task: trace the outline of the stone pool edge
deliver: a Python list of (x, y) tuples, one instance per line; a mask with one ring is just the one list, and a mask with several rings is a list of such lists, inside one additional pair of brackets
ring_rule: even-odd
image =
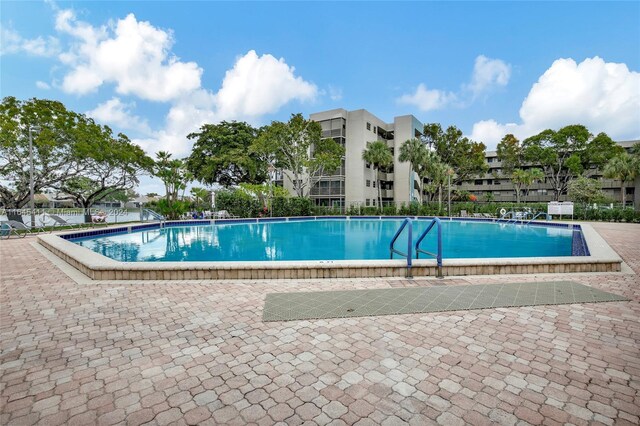
[[(192, 280), (281, 279), (350, 278), (389, 277), (406, 277), (406, 260), (290, 261), (234, 262), (122, 262), (111, 259), (64, 239), (63, 236), (74, 233), (38, 235), (38, 243), (93, 280)], [(575, 222), (571, 224), (580, 226), (589, 250), (589, 256), (544, 257), (536, 258), (489, 258), (445, 259), (443, 263), (443, 275), (448, 276), (556, 273), (597, 272), (621, 272), (622, 259), (588, 223)], [(421, 260), (413, 260), (412, 273), (414, 277), (423, 276), (437, 276), (436, 260)], [(121, 226), (113, 229), (127, 229)]]

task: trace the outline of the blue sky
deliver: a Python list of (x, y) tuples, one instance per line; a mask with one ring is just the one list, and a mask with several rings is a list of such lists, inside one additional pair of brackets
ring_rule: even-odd
[(1, 2), (2, 45), (0, 91), (3, 96), (51, 98), (64, 102), (68, 108), (94, 116), (100, 122), (122, 131), (150, 152), (163, 148), (184, 156), (190, 149), (185, 136), (205, 122), (234, 119), (245, 120), (257, 125), (287, 118), (291, 112), (310, 113), (332, 108), (367, 109), (388, 122), (396, 115), (413, 114), (422, 121), (456, 125), (468, 135), (492, 147), (508, 131), (524, 138), (541, 130), (576, 123), (586, 124), (594, 134), (604, 130), (617, 140), (640, 138), (640, 2), (235, 2)]

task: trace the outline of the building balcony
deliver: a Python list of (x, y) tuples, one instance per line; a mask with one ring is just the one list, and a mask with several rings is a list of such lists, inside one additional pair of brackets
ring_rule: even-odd
[(394, 173), (392, 172), (388, 173), (382, 172), (378, 172), (378, 179), (382, 181), (393, 181), (394, 179)]
[(312, 196), (344, 196), (344, 189), (336, 188), (317, 188), (317, 187), (311, 189), (310, 194)]

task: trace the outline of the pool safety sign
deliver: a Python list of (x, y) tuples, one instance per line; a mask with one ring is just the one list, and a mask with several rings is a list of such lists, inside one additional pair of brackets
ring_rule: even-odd
[(550, 215), (569, 216), (567, 215), (573, 216), (574, 212), (574, 206), (573, 202), (548, 202), (548, 209), (547, 213)]

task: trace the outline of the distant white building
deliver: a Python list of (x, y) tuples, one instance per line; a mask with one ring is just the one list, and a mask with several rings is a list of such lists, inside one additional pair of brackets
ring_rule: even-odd
[[(395, 117), (392, 123), (387, 123), (364, 109), (349, 111), (342, 109), (335, 109), (311, 114), (309, 118), (321, 124), (323, 138), (332, 138), (345, 149), (345, 156), (339, 169), (332, 174), (322, 176), (310, 191), (310, 198), (314, 200), (316, 205), (330, 206), (338, 208), (347, 208), (352, 205), (376, 206), (378, 202), (377, 181), (373, 168), (362, 159), (362, 154), (369, 142), (380, 140), (388, 145), (394, 157), (394, 165), (387, 170), (378, 172), (383, 205), (387, 203), (408, 203), (419, 198), (419, 179), (416, 173), (411, 172), (409, 163), (399, 161), (399, 146), (408, 139), (422, 137), (423, 124), (412, 115)], [(287, 178), (280, 175), (282, 185), (293, 193), (293, 185)]]

